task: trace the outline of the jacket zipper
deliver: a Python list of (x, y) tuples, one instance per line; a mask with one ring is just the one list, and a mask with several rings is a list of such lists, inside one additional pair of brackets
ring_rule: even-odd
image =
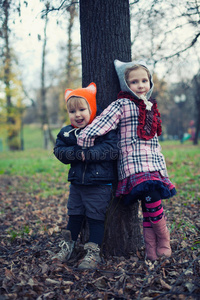
[(87, 164), (85, 164), (85, 166), (82, 178), (82, 184), (84, 184), (85, 175), (87, 167)]

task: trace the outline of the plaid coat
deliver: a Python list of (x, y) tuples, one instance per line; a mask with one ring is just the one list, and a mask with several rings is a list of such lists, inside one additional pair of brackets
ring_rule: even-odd
[(83, 130), (81, 132), (78, 137), (78, 145), (85, 147), (89, 147), (93, 145), (96, 137), (105, 134), (111, 130), (118, 128), (118, 134), (119, 140), (118, 144), (119, 150), (118, 173), (119, 181), (130, 176), (130, 175), (142, 172), (147, 172), (160, 171), (162, 176), (168, 177), (164, 156), (161, 152), (161, 147), (158, 141), (157, 135), (148, 141), (140, 139), (137, 135), (137, 131), (139, 110), (135, 103), (125, 98), (123, 98), (111, 103), (101, 114), (100, 116), (96, 117), (94, 121)]

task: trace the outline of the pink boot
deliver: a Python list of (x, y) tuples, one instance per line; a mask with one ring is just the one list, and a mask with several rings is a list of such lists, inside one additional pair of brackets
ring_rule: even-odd
[(143, 227), (143, 233), (145, 245), (145, 255), (147, 259), (154, 260), (158, 259), (156, 252), (157, 245), (156, 236), (154, 232), (153, 228), (149, 228)]
[(170, 234), (167, 228), (166, 223), (165, 217), (164, 215), (160, 221), (156, 223), (152, 223), (152, 226), (157, 238), (157, 254), (159, 257), (163, 256), (170, 257), (172, 253), (170, 245)]

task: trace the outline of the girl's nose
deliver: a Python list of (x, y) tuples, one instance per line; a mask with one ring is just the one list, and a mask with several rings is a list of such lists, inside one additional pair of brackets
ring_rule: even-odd
[(143, 82), (139, 82), (139, 86), (138, 84), (139, 88), (141, 88), (143, 87)]

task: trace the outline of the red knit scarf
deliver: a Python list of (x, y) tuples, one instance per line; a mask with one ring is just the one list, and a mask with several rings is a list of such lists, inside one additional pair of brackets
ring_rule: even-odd
[(141, 99), (137, 99), (135, 98), (127, 92), (123, 92), (121, 91), (118, 95), (118, 99), (127, 98), (135, 103), (139, 109), (139, 113), (138, 120), (139, 123), (137, 129), (137, 133), (138, 137), (145, 140), (149, 140), (154, 137), (157, 132), (158, 137), (159, 136), (160, 136), (162, 132), (160, 114), (157, 108), (157, 103), (155, 99), (149, 98), (151, 99), (147, 100), (153, 103), (152, 107), (150, 111), (146, 110), (146, 106), (143, 100)]

